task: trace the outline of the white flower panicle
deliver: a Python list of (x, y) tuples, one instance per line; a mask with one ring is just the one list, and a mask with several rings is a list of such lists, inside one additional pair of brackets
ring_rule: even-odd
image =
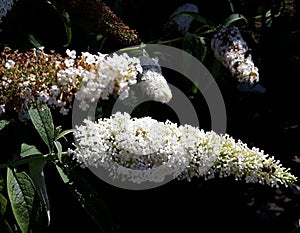
[[(193, 19), (191, 16), (187, 15), (178, 15), (179, 14), (183, 12), (191, 12), (198, 13), (198, 8), (196, 5), (189, 3), (187, 3), (179, 7), (174, 11), (170, 17), (171, 23), (176, 25), (179, 32), (180, 32), (183, 34), (187, 32), (188, 31), (193, 20)], [(177, 14), (178, 16), (176, 16)]]
[(166, 176), (170, 175), (179, 179), (185, 179), (190, 180), (194, 177), (214, 178), (216, 174), (220, 177), (234, 176), (238, 180), (243, 179), (247, 182), (258, 182), (262, 184), (267, 184), (271, 186), (276, 186), (280, 183), (286, 185), (295, 181), (296, 177), (289, 173), (289, 169), (283, 168), (281, 164), (272, 157), (270, 157), (255, 147), (251, 149), (245, 144), (240, 141), (236, 141), (228, 135), (219, 135), (212, 131), (206, 132), (190, 125), (176, 126), (178, 125), (168, 121), (164, 122), (159, 122), (149, 117), (139, 118), (141, 119), (132, 118), (126, 113), (122, 114), (119, 112), (106, 119), (101, 119), (96, 122), (85, 120), (84, 125), (77, 126), (74, 135), (78, 146), (72, 151), (73, 155), (78, 161), (83, 163), (88, 166), (102, 167), (110, 171), (111, 176), (138, 183), (145, 181), (162, 182)]
[(253, 63), (251, 54), (248, 52), (250, 51), (246, 43), (242, 37), (238, 28), (234, 26), (231, 27), (221, 26), (217, 33), (213, 37), (211, 41), (211, 46), (214, 52), (215, 58), (221, 61), (223, 65), (229, 69), (233, 76), (237, 78), (239, 82), (246, 82), (253, 83), (259, 81), (259, 74), (258, 69)]
[(141, 86), (143, 93), (151, 98), (152, 100), (157, 101), (162, 103), (166, 103), (170, 101), (172, 97), (172, 93), (165, 78), (159, 73), (149, 70), (145, 72), (144, 73), (141, 79)]
[(86, 58), (85, 62), (93, 68), (86, 70), (82, 69), (82, 67), (78, 67), (73, 70), (74, 74), (79, 76), (81, 80), (81, 84), (80, 89), (76, 92), (75, 97), (82, 102), (80, 102), (80, 108), (85, 111), (89, 106), (88, 102), (94, 102), (101, 98), (102, 99), (108, 99), (112, 93), (117, 93), (120, 99), (125, 99), (129, 94), (130, 85), (131, 86), (137, 83), (137, 78), (138, 74), (142, 73), (142, 67), (140, 66), (139, 59), (134, 57), (129, 57), (126, 53), (119, 55), (115, 54), (115, 53), (110, 56), (102, 54), (93, 55), (86, 52), (82, 54)]
[(129, 180), (138, 183), (145, 181), (162, 182), (167, 175), (173, 175), (175, 178), (187, 165), (187, 161), (183, 154), (183, 150), (180, 143), (181, 132), (178, 130), (177, 125), (170, 122), (162, 123), (148, 117), (137, 119), (131, 119), (129, 114), (116, 113), (110, 119), (102, 119), (95, 123), (86, 119), (85, 124), (76, 128), (75, 136), (78, 146), (73, 152), (78, 161), (82, 162), (87, 166), (103, 167), (109, 170), (111, 174), (114, 178), (120, 177), (125, 180)]

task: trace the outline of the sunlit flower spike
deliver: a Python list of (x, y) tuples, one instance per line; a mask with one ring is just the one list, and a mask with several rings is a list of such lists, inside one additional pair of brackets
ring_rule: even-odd
[(157, 121), (149, 117), (139, 118), (131, 118), (129, 114), (119, 112), (108, 118), (104, 119), (100, 119), (96, 122), (85, 120), (83, 125), (77, 127), (74, 134), (76, 139), (76, 149), (69, 151), (79, 162), (89, 166), (102, 167), (109, 170), (112, 177), (139, 183), (146, 181), (162, 182), (168, 174), (179, 179), (186, 179), (190, 181), (193, 177), (203, 177), (207, 179), (215, 177), (235, 177), (236, 180), (243, 180), (248, 183), (257, 183), (271, 185), (269, 186), (287, 185), (297, 180), (297, 178), (289, 172), (289, 169), (282, 167), (279, 161), (274, 158), (269, 156), (257, 148), (250, 148), (244, 143), (235, 140), (228, 135), (219, 135), (212, 131), (206, 132), (190, 125), (177, 126), (177, 124), (168, 121), (164, 122)]

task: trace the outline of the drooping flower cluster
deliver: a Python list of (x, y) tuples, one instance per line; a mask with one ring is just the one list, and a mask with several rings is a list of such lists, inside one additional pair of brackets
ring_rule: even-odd
[(83, 111), (89, 107), (89, 102), (94, 102), (101, 98), (102, 99), (108, 99), (110, 94), (114, 93), (118, 94), (120, 99), (124, 99), (128, 97), (129, 93), (129, 87), (137, 83), (137, 78), (138, 74), (142, 73), (142, 68), (139, 59), (134, 57), (130, 57), (125, 53), (120, 55), (114, 54), (111, 56), (107, 56), (100, 54), (97, 56), (85, 53), (83, 55), (87, 57), (86, 63), (87, 61), (92, 68), (88, 70), (83, 70), (79, 67), (74, 69), (76, 69), (75, 73), (78, 73), (78, 69), (83, 71), (81, 73), (79, 70), (81, 81), (81, 86), (75, 95), (77, 99), (81, 101), (79, 108), (80, 107)]
[(162, 74), (162, 70), (158, 62), (158, 59), (147, 57), (149, 56), (141, 56), (140, 58), (139, 56), (140, 63), (143, 69), (140, 85), (143, 96), (144, 94), (152, 100), (163, 103), (166, 103), (170, 101), (172, 97), (172, 93), (168, 84), (166, 80), (163, 76)]
[(147, 96), (151, 97), (152, 100), (164, 103), (166, 103), (170, 101), (172, 97), (172, 94), (167, 82), (163, 76), (159, 73), (149, 70), (144, 73), (141, 79), (141, 86), (142, 90)]
[(183, 34), (187, 32), (188, 31), (193, 20), (193, 19), (191, 16), (187, 15), (177, 15), (183, 12), (189, 12), (198, 13), (198, 8), (196, 5), (189, 3), (187, 3), (179, 7), (174, 11), (170, 17), (171, 23), (172, 24), (176, 25), (178, 31), (182, 33)]
[(85, 120), (83, 125), (77, 126), (75, 132), (76, 146), (75, 150), (69, 150), (77, 160), (88, 166), (103, 167), (109, 170), (112, 176), (138, 183), (145, 181), (162, 182), (167, 175), (173, 175), (174, 178), (191, 180), (194, 177), (202, 176), (206, 178), (212, 178), (216, 175), (220, 177), (234, 176), (238, 180), (244, 179), (247, 182), (257, 182), (274, 186), (281, 184), (286, 185), (295, 181), (296, 177), (289, 173), (289, 169), (282, 167), (279, 161), (268, 155), (256, 148), (251, 149), (245, 144), (240, 141), (236, 141), (228, 135), (219, 135), (212, 131), (206, 132), (190, 125), (179, 126), (168, 121), (164, 122), (159, 122), (149, 117), (139, 118), (141, 119), (131, 118), (129, 114), (118, 112), (109, 118), (101, 119), (96, 122)]
[[(89, 103), (108, 98), (113, 93), (118, 95), (122, 100), (128, 96), (130, 86), (136, 84), (139, 75), (142, 75), (143, 71), (138, 58), (130, 57), (125, 53), (118, 55), (114, 53), (111, 55), (105, 55), (100, 53), (94, 55), (84, 51), (81, 56), (76, 56), (76, 51), (67, 49), (67, 57), (52, 53), (48, 54), (44, 53), (43, 50), (35, 50), (25, 53), (20, 53), (7, 48), (1, 54), (2, 60), (0, 67), (0, 115), (6, 112), (17, 112), (21, 118), (28, 116), (27, 111), (31, 106), (35, 106), (41, 104), (46, 104), (52, 108), (59, 108), (61, 113), (67, 115), (72, 105), (73, 97), (77, 98), (80, 102), (79, 107), (84, 111), (89, 108)], [(147, 85), (152, 85), (149, 81), (145, 82), (143, 87), (151, 94)], [(156, 98), (157, 101), (166, 102), (165, 98), (160, 99)], [(163, 78), (161, 75), (160, 82)]]
[(234, 26), (230, 27), (222, 26), (213, 37), (211, 41), (211, 46), (214, 52), (215, 58), (221, 61), (223, 65), (229, 69), (233, 76), (237, 78), (239, 82), (246, 82), (253, 83), (259, 81), (259, 75), (258, 68), (254, 64), (250, 51), (238, 28)]

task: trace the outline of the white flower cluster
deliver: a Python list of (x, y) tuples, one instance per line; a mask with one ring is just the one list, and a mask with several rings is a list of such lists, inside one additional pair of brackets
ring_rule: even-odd
[(8, 14), (6, 13), (11, 10), (14, 4), (14, 2), (18, 1), (17, 0), (13, 1), (15, 0), (1, 0), (0, 3), (0, 24), (1, 22), (2, 17), (4, 17)]
[[(65, 107), (67, 103), (68, 102), (60, 100), (61, 90), (57, 85), (51, 85), (51, 87), (46, 89), (46, 87), (43, 91), (39, 91), (38, 94), (37, 101), (38, 99), (39, 103), (45, 103), (50, 106), (54, 106), (55, 107), (60, 108), (60, 113), (63, 115), (67, 115), (69, 111), (69, 109)], [(32, 94), (31, 89), (28, 88), (28, 89), (25, 88), (21, 96), (24, 100), (24, 104), (26, 105), (30, 102), (32, 98), (31, 96)], [(64, 92), (65, 94), (70, 92), (71, 91), (66, 89)]]
[[(48, 105), (53, 108), (59, 108), (61, 114), (68, 115), (73, 99), (73, 95), (79, 102), (79, 106), (81, 110), (85, 111), (89, 108), (91, 103), (95, 103), (100, 99), (108, 99), (111, 94), (117, 94), (120, 100), (130, 97), (127, 102), (134, 105), (138, 97), (129, 94), (130, 87), (140, 81), (143, 94), (147, 95), (152, 99), (164, 103), (168, 102), (172, 97), (171, 91), (165, 79), (162, 74), (150, 70), (146, 66), (144, 71), (140, 59), (135, 57), (130, 57), (125, 53), (119, 55), (115, 53), (110, 55), (98, 53), (97, 55), (91, 54), (87, 52), (82, 52), (82, 55), (77, 57), (75, 50), (66, 49), (67, 57), (64, 58), (59, 55), (47, 54), (43, 52), (43, 47), (39, 50), (35, 50), (31, 53), (18, 55), (17, 53), (12, 54), (7, 51), (9, 58), (1, 65), (6, 69), (2, 69), (0, 87), (0, 114), (4, 113), (6, 106), (11, 106), (23, 119), (33, 100), (38, 100), (39, 103)], [(42, 72), (45, 65), (48, 65), (48, 72)], [(14, 60), (17, 55), (22, 57), (22, 60)], [(31, 69), (31, 66), (36, 66), (36, 69)], [(5, 92), (9, 88), (12, 92)], [(7, 100), (12, 102), (7, 105)], [(27, 56), (31, 57), (29, 62)]]
[(68, 54), (71, 58), (67, 60), (68, 62), (67, 69), (59, 71), (58, 74), (60, 80), (68, 82), (70, 77), (76, 77), (78, 74), (81, 79), (80, 87), (74, 96), (80, 101), (79, 107), (84, 111), (89, 108), (89, 102), (94, 102), (101, 98), (102, 99), (108, 99), (109, 95), (116, 91), (122, 100), (128, 96), (130, 86), (136, 84), (137, 80), (137, 75), (142, 72), (142, 69), (137, 58), (130, 57), (125, 53), (121, 55), (114, 54), (110, 56), (98, 53), (98, 55), (93, 55), (86, 52), (81, 54), (85, 59), (85, 63), (91, 67), (90, 69), (83, 69), (81, 66), (77, 67), (73, 67), (74, 62), (73, 58), (77, 55), (75, 51), (68, 51)]
[(215, 57), (220, 61), (221, 61), (223, 65), (229, 69), (233, 76), (237, 77), (239, 82), (246, 82), (253, 83), (259, 81), (259, 76), (258, 69), (253, 63), (251, 54), (248, 52), (250, 51), (246, 43), (242, 37), (238, 28), (234, 26), (231, 27), (221, 26), (217, 33), (213, 37), (211, 41), (211, 46), (214, 52)]
[(174, 11), (170, 17), (171, 23), (175, 24), (177, 27), (178, 31), (182, 33), (183, 34), (187, 32), (188, 31), (193, 20), (192, 16), (184, 15), (175, 16), (183, 12), (191, 12), (198, 13), (198, 8), (196, 5), (189, 3), (187, 3), (179, 7)]
[(172, 175), (176, 178), (187, 165), (187, 159), (183, 156), (183, 149), (180, 142), (181, 132), (178, 130), (177, 125), (170, 122), (162, 123), (148, 117), (137, 119), (131, 119), (129, 114), (122, 114), (118, 112), (108, 119), (99, 120), (95, 123), (85, 119), (85, 125), (78, 126), (74, 134), (78, 146), (73, 152), (75, 157), (79, 162), (83, 162), (87, 166), (100, 166), (108, 169), (114, 178), (119, 177), (123, 179), (138, 183), (145, 181), (162, 182), (167, 175)]
[(143, 93), (151, 98), (152, 100), (157, 101), (162, 103), (166, 103), (170, 101), (172, 97), (172, 93), (170, 89), (166, 80), (160, 73), (149, 70), (145, 72), (144, 72), (142, 77), (141, 80), (141, 86)]
[(192, 177), (197, 177), (202, 176), (206, 178), (213, 178), (217, 173), (220, 177), (235, 176), (236, 180), (243, 179), (247, 182), (257, 182), (273, 186), (279, 183), (287, 185), (297, 179), (289, 173), (289, 169), (283, 168), (279, 162), (265, 154), (257, 148), (248, 148), (246, 144), (235, 140), (227, 135), (219, 135), (212, 131), (206, 132), (190, 125), (179, 126), (168, 121), (164, 122), (159, 122), (149, 117), (139, 118), (141, 119), (132, 118), (126, 113), (122, 114), (119, 112), (107, 119), (101, 119), (96, 122), (85, 120), (85, 125), (77, 126), (74, 134), (78, 146), (72, 152), (76, 159), (88, 166), (103, 167), (109, 170), (111, 175), (115, 178), (120, 177), (124, 180), (140, 183), (144, 181), (162, 182), (167, 175), (172, 175), (174, 178), (191, 180)]

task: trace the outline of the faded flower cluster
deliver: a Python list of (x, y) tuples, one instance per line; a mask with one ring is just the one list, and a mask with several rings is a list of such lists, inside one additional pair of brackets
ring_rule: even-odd
[(30, 107), (36, 107), (40, 104), (46, 104), (52, 108), (58, 108), (60, 112), (65, 115), (70, 110), (68, 109), (73, 97), (73, 91), (78, 83), (74, 80), (69, 79), (68, 82), (61, 82), (57, 76), (57, 71), (65, 67), (63, 58), (58, 54), (53, 53), (49, 54), (44, 53), (42, 49), (38, 50), (34, 49), (30, 52), (22, 53), (5, 48), (1, 53), (0, 76), (0, 101), (1, 109), (0, 114), (16, 112), (21, 120), (25, 120), (29, 117), (27, 112)]
[(168, 121), (164, 122), (157, 121), (149, 117), (139, 118), (131, 118), (129, 114), (119, 112), (108, 118), (100, 119), (96, 122), (85, 120), (83, 125), (77, 126), (74, 134), (76, 141), (76, 148), (70, 151), (78, 161), (88, 166), (103, 167), (110, 171), (111, 176), (138, 183), (145, 181), (161, 182), (168, 175), (182, 179), (190, 180), (194, 177), (204, 177), (207, 179), (217, 176), (222, 177), (233, 176), (238, 180), (244, 179), (247, 182), (256, 182), (273, 186), (280, 184), (286, 185), (296, 180), (296, 177), (289, 173), (289, 169), (283, 168), (279, 161), (278, 161), (256, 148), (250, 148), (245, 144), (240, 141), (236, 141), (228, 135), (219, 135), (212, 131), (206, 132), (190, 125), (177, 126), (177, 124)]
[(153, 96), (154, 100), (159, 101), (164, 103), (169, 101), (172, 96), (166, 81), (161, 74), (149, 73), (143, 74), (143, 70), (139, 59), (134, 57), (129, 57), (126, 53), (119, 55), (115, 53), (111, 55), (107, 55), (99, 53), (96, 55), (84, 52), (80, 56), (76, 56), (76, 51), (67, 49), (67, 57), (63, 57), (58, 54), (47, 54), (42, 50), (35, 50), (25, 53), (13, 52), (7, 48), (2, 53), (2, 62), (0, 65), (0, 114), (13, 111), (18, 113), (20, 118), (28, 118), (27, 110), (31, 107), (35, 107), (40, 104), (46, 104), (52, 108), (58, 108), (61, 114), (67, 115), (72, 105), (73, 97), (79, 100), (81, 110), (86, 111), (89, 107), (90, 103), (103, 99), (108, 99), (111, 94), (117, 94), (121, 100), (128, 97), (130, 86), (136, 84), (141, 74), (142, 85), (147, 95)]
[(246, 82), (253, 83), (259, 81), (259, 75), (258, 68), (254, 65), (250, 51), (246, 43), (242, 37), (238, 28), (234, 26), (230, 27), (222, 26), (213, 37), (211, 41), (211, 46), (214, 52), (215, 57), (220, 61), (221, 61), (223, 65), (229, 69), (233, 76), (237, 78), (239, 82)]

